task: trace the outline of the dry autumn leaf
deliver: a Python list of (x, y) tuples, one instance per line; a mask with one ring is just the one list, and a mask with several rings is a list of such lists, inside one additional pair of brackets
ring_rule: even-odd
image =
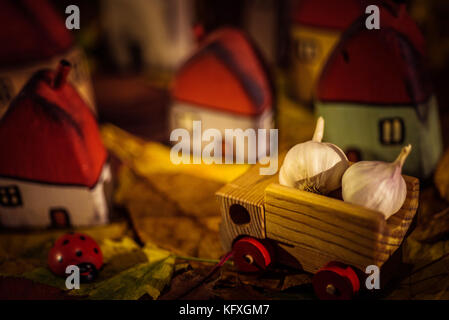
[(449, 201), (449, 150), (446, 150), (443, 155), (439, 162), (436, 170), (434, 176), (434, 181), (437, 188), (441, 197)]
[[(175, 188), (172, 194), (169, 189), (162, 191), (156, 185), (156, 181), (152, 182), (134, 174), (130, 168), (123, 166), (120, 170), (118, 176), (118, 187), (115, 199), (118, 204), (125, 207), (130, 215), (133, 226), (140, 240), (145, 243), (154, 243), (161, 247), (181, 255), (195, 256), (196, 257), (217, 259), (223, 254), (218, 237), (218, 225), (220, 221), (220, 213), (215, 201), (214, 192), (220, 185), (195, 177), (183, 175), (175, 175), (172, 180)], [(192, 182), (199, 184), (195, 190), (196, 196), (189, 200), (188, 194), (192, 189), (187, 186)], [(174, 195), (179, 195), (183, 201), (178, 200)], [(208, 182), (212, 186), (207, 190)], [(181, 196), (185, 188), (185, 196)], [(204, 193), (208, 196), (200, 196)], [(166, 183), (170, 185), (168, 179)]]

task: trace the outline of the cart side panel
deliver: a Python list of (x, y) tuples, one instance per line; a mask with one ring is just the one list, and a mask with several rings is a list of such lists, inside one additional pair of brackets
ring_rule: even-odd
[(335, 199), (275, 184), (270, 184), (265, 192), (266, 237), (277, 241), (284, 252), (294, 256), (306, 271), (315, 272), (328, 262), (335, 260), (342, 262), (364, 269), (367, 265), (376, 264), (380, 261), (384, 261), (389, 257), (389, 253), (382, 251), (383, 247), (378, 245), (386, 228), (386, 221), (381, 213)]
[[(221, 213), (220, 238), (221, 243), (224, 250), (229, 251), (231, 248), (234, 240), (241, 235), (248, 235), (257, 238), (262, 239), (266, 237), (264, 215), (264, 209), (263, 205), (258, 205), (242, 199), (232, 197), (228, 195), (222, 195), (218, 194), (217, 196), (219, 200)], [(250, 223), (238, 224), (234, 223), (231, 218), (229, 213), (232, 205), (238, 205), (244, 208), (248, 213), (250, 217)]]
[[(264, 198), (265, 188), (271, 183), (277, 181), (277, 175), (272, 176), (262, 175), (259, 174), (260, 165), (255, 165), (244, 174), (232, 182), (228, 184), (215, 193), (220, 205), (221, 214), (222, 218), (220, 228), (220, 239), (224, 250), (229, 251), (234, 240), (239, 236), (246, 235), (261, 239), (266, 238), (265, 225)], [(235, 218), (233, 221), (231, 213), (233, 207), (242, 213), (246, 213), (250, 216), (246, 223), (236, 223)]]

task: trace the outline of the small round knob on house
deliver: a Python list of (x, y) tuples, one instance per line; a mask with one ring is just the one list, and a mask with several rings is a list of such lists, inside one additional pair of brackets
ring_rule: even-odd
[(83, 282), (88, 282), (94, 280), (96, 277), (103, 264), (103, 257), (100, 247), (94, 239), (84, 234), (78, 233), (67, 233), (58, 238), (49, 252), (48, 257), (48, 265), (51, 271), (57, 275), (62, 276), (67, 276), (66, 271), (67, 266), (72, 265), (78, 266), (80, 269), (80, 280)]

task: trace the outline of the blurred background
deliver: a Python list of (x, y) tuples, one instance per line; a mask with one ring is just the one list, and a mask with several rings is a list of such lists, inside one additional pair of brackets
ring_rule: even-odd
[[(76, 41), (86, 52), (92, 75), (99, 120), (111, 122), (126, 128), (139, 135), (162, 141), (167, 138), (160, 120), (164, 117), (169, 101), (168, 89), (170, 85), (170, 80), (183, 60), (193, 53), (198, 44), (205, 35), (223, 26), (232, 26), (240, 28), (247, 32), (260, 50), (273, 73), (280, 77), (288, 75), (293, 63), (292, 58), (294, 42), (291, 31), (294, 24), (295, 9), (300, 1), (296, 0), (280, 0), (210, 1), (202, 0), (176, 1), (154, 1), (151, 5), (139, 0), (129, 2), (117, 0), (91, 1), (62, 1), (51, 1), (57, 10), (63, 15), (67, 5), (74, 4), (79, 6), (81, 13), (81, 29), (73, 31)], [(449, 102), (448, 92), (449, 48), (449, 2), (442, 0), (405, 0), (396, 2), (405, 4), (410, 14), (420, 28), (426, 40), (429, 66), (435, 90), (439, 102), (443, 129), (448, 124), (445, 113)], [(286, 91), (295, 103), (304, 102), (294, 98), (295, 93)], [(449, 137), (444, 131), (445, 142)], [(125, 107), (126, 113), (120, 112)], [(146, 9), (149, 15), (143, 14)]]

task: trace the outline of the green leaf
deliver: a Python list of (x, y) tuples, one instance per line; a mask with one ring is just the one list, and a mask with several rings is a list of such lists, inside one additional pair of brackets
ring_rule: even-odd
[[(100, 244), (104, 257), (105, 264), (96, 281), (92, 283), (82, 283), (79, 290), (71, 290), (69, 294), (77, 296), (86, 296), (90, 299), (138, 299), (147, 294), (154, 299), (158, 298), (161, 292), (170, 281), (173, 273), (174, 267), (175, 257), (168, 251), (160, 249), (154, 246), (148, 246), (142, 249), (130, 238), (125, 237), (118, 241), (106, 239)], [(46, 267), (39, 267), (24, 273), (20, 276), (36, 282), (66, 290), (65, 282), (65, 278), (56, 276)]]
[(20, 276), (24, 278), (40, 283), (59, 288), (60, 289), (65, 290), (67, 289), (65, 285), (65, 278), (61, 277), (59, 277), (54, 274), (46, 267), (40, 267), (25, 273)]
[(161, 292), (170, 281), (173, 271), (174, 258), (169, 256), (163, 259), (153, 262), (143, 263), (122, 272), (110, 278), (95, 285), (94, 288), (85, 287), (85, 289), (71, 291), (71, 293), (78, 295), (88, 295), (88, 299), (110, 299), (133, 300), (141, 298), (145, 293), (154, 299), (158, 298)]

